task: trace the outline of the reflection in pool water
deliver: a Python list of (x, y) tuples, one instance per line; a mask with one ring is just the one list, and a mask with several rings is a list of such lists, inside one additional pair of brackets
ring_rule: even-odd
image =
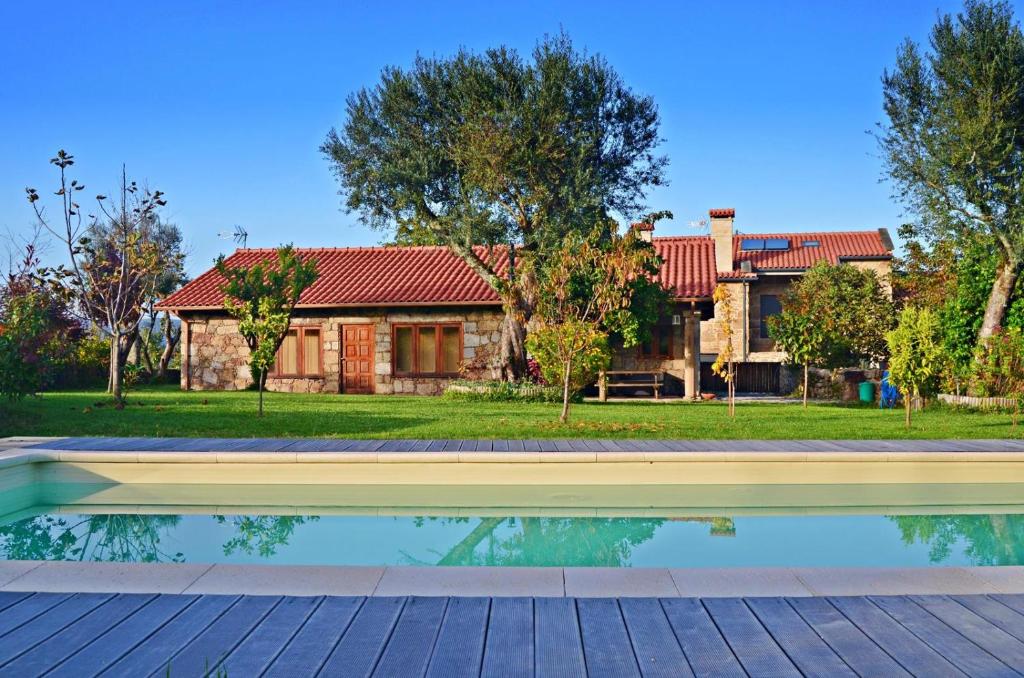
[(213, 562), (363, 565), (607, 566), (706, 567), (741, 566), (904, 566), (927, 565), (1024, 565), (1024, 514), (899, 515), (785, 515), (718, 517), (434, 517), (362, 515), (168, 515), (40, 513), (0, 525), (0, 557), (7, 559), (142, 562)]

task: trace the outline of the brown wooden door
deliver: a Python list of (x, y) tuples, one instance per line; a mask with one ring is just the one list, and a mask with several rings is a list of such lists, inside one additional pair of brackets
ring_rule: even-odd
[(343, 325), (342, 330), (342, 392), (353, 394), (368, 394), (374, 392), (374, 325)]

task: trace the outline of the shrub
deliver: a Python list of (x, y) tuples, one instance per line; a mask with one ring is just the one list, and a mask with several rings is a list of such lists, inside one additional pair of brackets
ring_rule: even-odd
[(1018, 328), (1000, 329), (992, 336), (985, 340), (977, 347), (973, 364), (972, 389), (975, 395), (986, 397), (1019, 397), (1024, 395), (1024, 331)]
[[(549, 386), (524, 382), (486, 381), (454, 380), (449, 383), (444, 392), (444, 397), (449, 400), (467, 402), (533, 402), (556, 403), (561, 401), (562, 397), (561, 387), (555, 386)], [(578, 395), (574, 397), (578, 401), (582, 398)]]
[(572, 358), (568, 383), (570, 395), (574, 396), (587, 386), (595, 382), (600, 370), (605, 369), (610, 362), (610, 355), (607, 334), (591, 325), (575, 322), (568, 322), (560, 324), (543, 325), (533, 328), (527, 338), (527, 347), (539, 365), (541, 376), (546, 383), (564, 385), (565, 376), (563, 372), (566, 362), (561, 358), (562, 346), (568, 341), (575, 341), (579, 348)]

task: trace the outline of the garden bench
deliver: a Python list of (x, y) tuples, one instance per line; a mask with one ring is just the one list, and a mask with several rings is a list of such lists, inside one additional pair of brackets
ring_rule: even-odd
[(599, 398), (602, 402), (607, 400), (608, 389), (616, 388), (652, 388), (654, 399), (660, 399), (660, 394), (664, 384), (664, 370), (616, 370), (602, 372), (599, 377)]

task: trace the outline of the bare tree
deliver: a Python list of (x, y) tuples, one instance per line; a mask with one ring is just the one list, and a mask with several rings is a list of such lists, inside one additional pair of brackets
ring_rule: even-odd
[(126, 354), (137, 337), (145, 300), (152, 298), (160, 272), (180, 265), (180, 253), (169, 253), (162, 250), (153, 233), (158, 210), (166, 204), (162, 192), (140, 188), (134, 181), (129, 182), (123, 166), (117, 199), (112, 200), (103, 195), (95, 196), (102, 218), (91, 214), (84, 227), (82, 209), (75, 196), (86, 186), (68, 177), (68, 168), (74, 164), (74, 157), (61, 149), (50, 162), (59, 168), (60, 183), (55, 195), (60, 198), (60, 221), (48, 220), (36, 189), (27, 188), (28, 199), (39, 221), (66, 248), (69, 261), (51, 270), (74, 296), (81, 313), (91, 322), (109, 335), (111, 344), (109, 389), (119, 407), (123, 407), (122, 389)]

